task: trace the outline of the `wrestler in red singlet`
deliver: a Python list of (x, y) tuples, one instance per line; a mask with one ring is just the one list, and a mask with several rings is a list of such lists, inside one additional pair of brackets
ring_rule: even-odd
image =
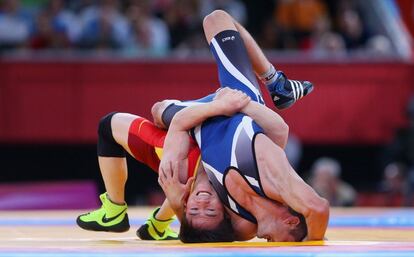
[[(128, 145), (135, 159), (147, 165), (156, 172), (158, 172), (158, 170), (163, 151), (163, 147), (167, 131), (157, 127), (147, 119), (141, 117), (134, 120), (129, 128)], [(188, 178), (193, 177), (200, 161), (200, 151), (196, 143), (190, 138), (190, 147), (188, 155)]]

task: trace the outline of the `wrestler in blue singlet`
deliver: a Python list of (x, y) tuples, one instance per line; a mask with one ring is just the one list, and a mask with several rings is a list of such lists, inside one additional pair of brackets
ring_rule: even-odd
[[(218, 194), (223, 204), (242, 217), (252, 222), (257, 223), (256, 219), (252, 215), (236, 202), (226, 189), (224, 182), (225, 177), (229, 169), (234, 169), (238, 171), (255, 192), (264, 197), (266, 197), (261, 186), (254, 149), (254, 140), (256, 135), (263, 132), (262, 128), (254, 121), (249, 117), (241, 113), (238, 113), (231, 117), (221, 116), (209, 118), (191, 131), (191, 136), (196, 140), (201, 151), (202, 162), (205, 170), (213, 187)], [(210, 44), (211, 50), (216, 60), (218, 67), (220, 86), (239, 90), (244, 92), (254, 101), (264, 104), (258, 83), (254, 74), (252, 68), (246, 49), (240, 36), (239, 32), (232, 30), (227, 30), (221, 32), (214, 37)], [(167, 107), (162, 116), (164, 122), (168, 127), (174, 115), (174, 114), (187, 106), (213, 101), (214, 93), (203, 98), (194, 101), (176, 102)]]

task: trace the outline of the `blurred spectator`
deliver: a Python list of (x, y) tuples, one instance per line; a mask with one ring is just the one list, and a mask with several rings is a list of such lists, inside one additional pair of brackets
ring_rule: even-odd
[(368, 40), (366, 47), (366, 50), (373, 56), (380, 57), (384, 57), (391, 56), (393, 53), (392, 44), (390, 40), (390, 39), (383, 35), (376, 35)]
[(43, 11), (36, 17), (35, 32), (34, 36), (31, 39), (30, 46), (34, 49), (41, 49), (58, 48), (58, 47), (62, 48), (68, 46), (68, 40), (65, 35), (64, 31), (59, 28), (54, 27), (51, 21), (51, 18), (47, 12)]
[(117, 49), (126, 45), (129, 34), (129, 29), (128, 22), (120, 10), (119, 2), (115, 0), (101, 0), (98, 5), (92, 5), (85, 8), (81, 14), (81, 20), (83, 24), (81, 35), (78, 44), (84, 48), (110, 48)]
[(251, 33), (253, 37), (257, 38), (260, 34), (265, 23), (269, 20), (273, 20), (273, 23), (276, 24), (276, 20), (274, 18), (274, 13), (276, 4), (277, 6), (277, 1), (258, 1), (242, 0), (245, 6), (246, 10), (247, 20), (245, 24), (246, 29)]
[(410, 170), (408, 172), (406, 180), (406, 188), (404, 196), (404, 206), (414, 206), (414, 167), (412, 166)]
[(200, 27), (197, 29), (192, 30), (188, 35), (186, 39), (181, 42), (175, 49), (173, 53), (174, 56), (182, 58), (193, 57), (191, 58), (200, 57), (210, 57), (211, 54), (209, 50), (208, 45), (205, 39), (204, 33), (202, 31), (201, 24)]
[(221, 9), (226, 11), (227, 12), (236, 20), (240, 23), (243, 24), (245, 23), (247, 19), (247, 15), (245, 6), (241, 1), (237, 0), (203, 0), (201, 1), (200, 2), (200, 18), (202, 19), (207, 15), (213, 11), (217, 9)]
[(150, 1), (146, 0), (134, 0), (127, 10), (127, 16), (131, 24), (131, 30), (128, 47), (129, 50), (143, 54), (156, 56), (159, 55), (165, 55), (169, 48), (169, 36), (168, 29), (164, 21), (153, 16), (151, 12)]
[(80, 25), (74, 15), (69, 11), (64, 9), (64, 0), (51, 0), (45, 9), (40, 12), (36, 19), (35, 32), (30, 43), (31, 47), (35, 49), (46, 48), (66, 48), (70, 46), (72, 42), (76, 41), (79, 34)]
[(314, 55), (317, 57), (328, 57), (332, 58), (337, 57), (342, 57), (346, 56), (346, 50), (345, 43), (343, 39), (339, 34), (332, 32), (327, 32), (319, 37), (315, 43), (313, 50)]
[(52, 17), (52, 23), (55, 28), (59, 31), (63, 31), (72, 44), (77, 41), (80, 35), (81, 29), (81, 24), (78, 19), (73, 12), (69, 9), (65, 9), (65, 0), (51, 0), (48, 8), (50, 13)]
[(290, 163), (294, 169), (298, 169), (301, 160), (302, 154), (302, 144), (298, 137), (294, 134), (290, 132), (288, 139), (287, 144), (285, 148), (286, 155)]
[(12, 48), (24, 46), (27, 42), (30, 36), (33, 24), (31, 15), (22, 9), (20, 7), (20, 0), (4, 0), (0, 2), (0, 48)]
[(397, 162), (401, 163), (410, 168), (414, 166), (414, 95), (412, 95), (408, 103), (406, 112), (408, 120), (408, 126), (401, 128), (397, 130), (393, 140), (390, 145), (386, 148), (382, 159), (384, 159), (385, 163)]
[(192, 37), (197, 30), (202, 33), (201, 28), (201, 20), (198, 14), (199, 12), (199, 1), (195, 0), (178, 0), (170, 2), (164, 12), (164, 18), (167, 24), (169, 30), (170, 36), (170, 44), (171, 48), (175, 48), (179, 47), (183, 49), (183, 48), (190, 47), (191, 43), (189, 45), (187, 39)]
[(258, 43), (262, 49), (283, 49), (285, 45), (294, 45), (294, 39), (288, 35), (283, 35), (283, 31), (281, 29), (276, 23), (274, 19), (266, 19), (268, 20), (264, 21), (263, 26), (259, 34), (257, 39)]
[(409, 205), (413, 205), (414, 195), (414, 188), (413, 190), (414, 182), (414, 95), (412, 95), (408, 103), (407, 108), (408, 126), (404, 128), (399, 129), (390, 145), (385, 148), (383, 155), (383, 160), (387, 163), (397, 162), (402, 164), (407, 167), (409, 171), (406, 182), (407, 184), (407, 189), (405, 197), (405, 204)]
[(391, 163), (386, 166), (384, 170), (383, 179), (380, 185), (380, 192), (385, 193), (384, 198), (386, 206), (402, 206), (403, 195), (405, 191), (405, 166), (401, 164), (397, 163)]
[(303, 49), (309, 47), (309, 38), (319, 19), (327, 16), (327, 7), (323, 0), (280, 0), (277, 5), (275, 15), (278, 26), (280, 26), (284, 34), (289, 34), (295, 39), (289, 43), (297, 42), (293, 44), (286, 44), (286, 48), (299, 48)]
[(339, 14), (339, 30), (342, 35), (346, 45), (347, 49), (357, 49), (365, 46), (369, 38), (368, 32), (365, 29), (360, 16), (356, 11), (352, 9), (348, 9)]
[(356, 197), (356, 192), (353, 187), (345, 182), (340, 178), (341, 172), (341, 168), (340, 164), (336, 160), (329, 158), (324, 157), (315, 161), (312, 167), (311, 173), (310, 184), (315, 190), (318, 194), (328, 200), (332, 206), (351, 206), (354, 204)]
[(298, 50), (308, 50), (315, 57), (341, 57), (347, 55), (343, 49), (359, 50), (358, 54), (372, 53), (370, 56), (388, 57), (395, 52), (390, 39), (382, 35), (371, 37), (372, 32), (367, 30), (356, 0), (341, 0), (337, 1), (317, 0), (270, 0), (253, 2), (246, 0), (131, 0), (125, 1), (105, 0), (4, 0), (0, 2), (0, 48), (64, 49), (69, 47), (85, 49), (110, 49), (120, 50), (127, 55), (163, 56), (170, 53), (176, 56), (205, 56), (207, 47), (201, 27), (204, 16), (216, 9), (226, 10), (239, 22), (246, 25), (263, 49)]
[(310, 43), (310, 47), (312, 51), (314, 56), (319, 57), (343, 57), (346, 55), (346, 51), (345, 42), (339, 34), (332, 31), (332, 27), (331, 20), (326, 16), (319, 18), (316, 23), (311, 36)]

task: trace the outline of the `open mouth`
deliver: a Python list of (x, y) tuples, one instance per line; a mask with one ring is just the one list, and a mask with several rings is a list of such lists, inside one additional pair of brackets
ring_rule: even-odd
[(196, 195), (199, 196), (209, 196), (213, 195), (209, 192), (205, 191), (199, 191), (199, 193), (198, 191)]

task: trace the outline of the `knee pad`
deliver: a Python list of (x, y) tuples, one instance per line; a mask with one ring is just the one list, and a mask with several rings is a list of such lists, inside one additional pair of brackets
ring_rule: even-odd
[(122, 146), (117, 143), (114, 138), (112, 132), (111, 121), (113, 116), (117, 112), (113, 112), (108, 114), (101, 119), (99, 123), (98, 130), (98, 135), (97, 152), (98, 156), (107, 157), (126, 157), (125, 151)]

